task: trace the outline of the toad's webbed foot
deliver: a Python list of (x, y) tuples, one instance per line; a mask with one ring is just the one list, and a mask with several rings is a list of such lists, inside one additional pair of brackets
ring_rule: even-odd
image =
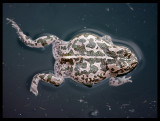
[(43, 73), (38, 73), (40, 74), (36, 74), (33, 78), (32, 82), (31, 83), (30, 91), (37, 96), (38, 94), (38, 88), (37, 90), (38, 86), (39, 80), (41, 80), (48, 83), (52, 84), (56, 86), (58, 86), (63, 82), (64, 78), (62, 77), (57, 77), (53, 74), (51, 73), (47, 74)]
[(132, 80), (130, 80), (131, 78), (131, 76), (127, 78), (125, 76), (121, 77), (116, 77), (116, 80), (115, 77), (111, 77), (109, 81), (109, 85), (112, 86), (119, 86), (128, 82), (132, 83)]

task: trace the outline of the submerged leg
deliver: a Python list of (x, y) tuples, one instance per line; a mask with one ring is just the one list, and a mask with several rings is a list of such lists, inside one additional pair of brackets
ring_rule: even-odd
[(17, 23), (12, 20), (8, 18), (5, 19), (12, 23), (12, 27), (16, 29), (17, 31), (17, 33), (19, 37), (22, 41), (23, 43), (24, 41), (25, 45), (33, 48), (44, 48), (44, 46), (51, 44), (51, 43), (56, 41), (60, 41), (59, 38), (53, 35), (49, 35), (43, 36), (38, 38), (34, 41), (29, 37), (24, 34), (20, 28), (17, 24), (15, 24)]
[(132, 80), (130, 80), (131, 78), (131, 76), (127, 78), (124, 76), (122, 77), (115, 77), (118, 79), (116, 79), (113, 77), (110, 78), (109, 83), (110, 86), (119, 86), (129, 82), (132, 83)]
[(59, 86), (64, 80), (64, 78), (62, 77), (58, 77), (51, 73), (47, 74), (43, 73), (38, 73), (40, 74), (36, 74), (33, 78), (31, 84), (30, 91), (37, 96), (38, 94), (38, 88), (37, 90), (38, 86), (39, 80), (41, 80), (48, 83), (52, 84), (56, 86)]

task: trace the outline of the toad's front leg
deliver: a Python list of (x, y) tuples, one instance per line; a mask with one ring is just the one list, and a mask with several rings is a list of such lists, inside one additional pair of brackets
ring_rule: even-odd
[(38, 73), (40, 74), (36, 74), (33, 78), (33, 79), (31, 83), (30, 91), (37, 96), (38, 94), (38, 88), (37, 90), (38, 86), (39, 80), (41, 80), (48, 83), (52, 84), (56, 86), (59, 86), (64, 80), (64, 78), (62, 77), (58, 77), (51, 73), (47, 74), (43, 73)]
[(131, 78), (131, 76), (127, 78), (124, 76), (122, 77), (118, 77), (114, 78), (116, 77), (111, 77), (109, 81), (109, 85), (112, 86), (120, 86), (121, 85), (129, 82), (132, 83), (132, 80), (130, 80)]

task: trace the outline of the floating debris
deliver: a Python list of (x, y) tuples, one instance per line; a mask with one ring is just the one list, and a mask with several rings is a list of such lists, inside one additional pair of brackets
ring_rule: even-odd
[(91, 114), (93, 116), (97, 116), (99, 112), (98, 110), (94, 110), (96, 111), (92, 111)]
[(109, 12), (111, 10), (108, 8), (106, 8), (106, 11)]
[(155, 111), (157, 110), (157, 106), (156, 102), (158, 101), (152, 100), (154, 101), (150, 101), (149, 104), (150, 107), (149, 108), (150, 110)]
[(156, 103), (155, 99), (154, 101), (150, 101), (150, 103), (148, 104), (152, 105), (150, 104)]
[(84, 102), (84, 100), (82, 99), (77, 100), (81, 103), (82, 102)]
[(156, 103), (155, 99), (154, 101), (152, 101), (150, 102)]
[(129, 4), (131, 3), (126, 3), (126, 4), (132, 12), (133, 11), (134, 11), (133, 7)]
[(135, 109), (129, 109), (128, 111), (132, 113), (135, 112)]
[(106, 105), (108, 108), (108, 110), (111, 110), (111, 106), (107, 103)]
[(17, 115), (22, 116), (22, 114), (20, 113)]
[(46, 109), (42, 107), (38, 107), (41, 108), (39, 109), (46, 110)]
[(147, 103), (147, 100), (144, 100), (143, 103)]
[(88, 102), (82, 99), (79, 99), (78, 102), (87, 104)]
[(130, 105), (128, 104), (123, 104), (119, 107), (122, 109), (125, 109), (127, 105), (128, 106)]

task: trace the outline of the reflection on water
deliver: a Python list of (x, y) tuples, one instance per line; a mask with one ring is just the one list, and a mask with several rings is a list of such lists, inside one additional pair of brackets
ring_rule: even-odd
[[(81, 117), (94, 118), (98, 117), (107, 118), (153, 118), (157, 117), (157, 4), (139, 4), (127, 3), (121, 4), (105, 3), (101, 4), (81, 3), (77, 4), (67, 3), (52, 3), (36, 4), (26, 3), (22, 4), (12, 3), (3, 4), (3, 59), (2, 63), (3, 69), (3, 117), (37, 117), (41, 118), (68, 117)], [(91, 32), (101, 36), (106, 34), (111, 36), (114, 43), (118, 45), (124, 45), (132, 49), (138, 58), (139, 64), (135, 70), (127, 75), (132, 75), (133, 83), (124, 85), (119, 87), (112, 87), (108, 86), (107, 79), (94, 88), (89, 88), (74, 81), (68, 78), (65, 81), (60, 87), (51, 86), (41, 81), (38, 88), (39, 94), (37, 97), (29, 92), (30, 83), (33, 76), (37, 73), (48, 70), (53, 70), (53, 66), (55, 61), (52, 56), (51, 46), (48, 46), (45, 50), (29, 48), (19, 41), (16, 32), (5, 20), (7, 17), (12, 18), (18, 23), (19, 23), (22, 30), (34, 39), (43, 33), (52, 33), (64, 40), (69, 41), (74, 36), (79, 33), (86, 32)]]

